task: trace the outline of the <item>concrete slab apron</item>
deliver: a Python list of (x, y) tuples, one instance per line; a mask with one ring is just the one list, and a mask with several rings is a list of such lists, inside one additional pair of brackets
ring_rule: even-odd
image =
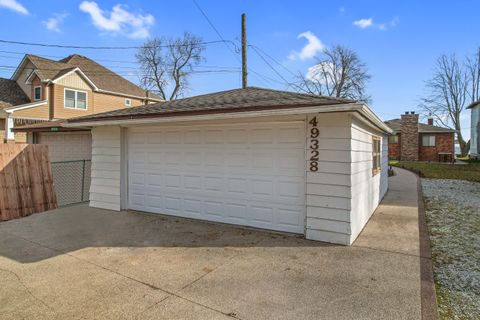
[(148, 319), (410, 319), (421, 319), (418, 220), (415, 176), (404, 172), (391, 179), (389, 193), (353, 247), (336, 246), (302, 239), (295, 236), (193, 221), (178, 218), (129, 212), (116, 213), (82, 206), (71, 207), (0, 224), (0, 318), (11, 319), (23, 318)]

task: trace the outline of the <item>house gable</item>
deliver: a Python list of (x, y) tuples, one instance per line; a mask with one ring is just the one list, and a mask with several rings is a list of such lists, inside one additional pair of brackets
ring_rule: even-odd
[(23, 64), (23, 65), (22, 69), (18, 71), (18, 76), (16, 79), (16, 81), (19, 86), (31, 100), (32, 97), (31, 94), (32, 93), (31, 76), (35, 69), (35, 66), (28, 60), (26, 60)]
[(67, 87), (75, 89), (86, 90), (90, 90), (95, 89), (91, 83), (87, 82), (87, 80), (77, 71), (73, 71), (69, 73), (68, 73), (54, 81), (55, 84), (58, 84)]

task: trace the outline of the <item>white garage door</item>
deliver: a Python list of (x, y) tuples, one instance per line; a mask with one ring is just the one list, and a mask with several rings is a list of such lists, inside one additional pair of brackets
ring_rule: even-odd
[(144, 211), (284, 231), (299, 233), (304, 233), (305, 189), (305, 131), (303, 122), (285, 122), (281, 123), (264, 123), (184, 126), (171, 127), (135, 128), (129, 129), (129, 208)]
[(90, 131), (86, 132), (82, 131), (80, 132), (63, 132), (41, 133), (37, 133), (36, 143), (48, 145), (49, 149), (50, 161), (54, 162), (82, 160), (91, 160), (92, 148), (92, 140)]

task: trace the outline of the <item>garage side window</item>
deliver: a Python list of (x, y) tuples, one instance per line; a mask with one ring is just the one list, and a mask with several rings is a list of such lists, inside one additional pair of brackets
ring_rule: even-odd
[(373, 138), (372, 136), (372, 151), (373, 171), (373, 175), (375, 175), (379, 173), (381, 169), (381, 138), (379, 137), (374, 136)]
[(388, 143), (391, 144), (398, 144), (398, 135), (392, 135), (388, 137)]
[(435, 135), (424, 135), (422, 138), (422, 146), (427, 147), (434, 147), (435, 145)]
[(87, 108), (87, 92), (75, 90), (67, 89), (65, 89), (64, 102), (64, 107), (66, 108), (77, 109), (86, 110)]

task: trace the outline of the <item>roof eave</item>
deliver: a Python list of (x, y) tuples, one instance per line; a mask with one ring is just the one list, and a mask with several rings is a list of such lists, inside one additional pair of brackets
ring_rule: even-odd
[(272, 116), (293, 115), (315, 113), (350, 112), (354, 111), (360, 113), (380, 130), (390, 134), (393, 131), (381, 121), (366, 105), (358, 103), (346, 103), (348, 104), (324, 105), (317, 105), (306, 107), (296, 108), (294, 107), (290, 108), (263, 110), (242, 111), (240, 112), (233, 110), (230, 112), (207, 112), (203, 114), (165, 115), (142, 117), (129, 116), (127, 115), (122, 118), (104, 120), (78, 121), (68, 122), (63, 125), (66, 127), (74, 127), (87, 126), (91, 127), (109, 125), (122, 125), (122, 126), (154, 123), (177, 122), (211, 120), (231, 119), (236, 118), (249, 118), (265, 116)]
[(455, 133), (458, 131), (454, 130), (440, 130), (442, 131), (438, 130), (439, 131), (435, 130), (422, 130), (424, 131), (419, 131), (419, 134), (426, 133)]
[(102, 89), (99, 89), (95, 91), (97, 91), (101, 93), (104, 93), (116, 95), (123, 97), (133, 98), (145, 100), (149, 100), (157, 102), (165, 102), (165, 100), (152, 97), (143, 96), (131, 95), (129, 94), (116, 92)]
[(20, 63), (15, 70), (15, 71), (10, 79), (16, 81), (18, 78), (20, 71), (21, 70), (23, 69), (23, 65), (26, 63), (24, 62), (28, 59), (33, 65), (33, 63), (29, 58), (27, 54), (25, 54)]
[(32, 108), (40, 106), (47, 104), (48, 101), (46, 100), (40, 100), (42, 101), (37, 101), (24, 104), (20, 105), (18, 105), (3, 109), (8, 113), (12, 113), (16, 111), (20, 111), (20, 110)]
[(475, 107), (480, 105), (480, 101), (477, 101), (470, 104), (470, 105), (465, 108), (467, 109), (473, 109)]

